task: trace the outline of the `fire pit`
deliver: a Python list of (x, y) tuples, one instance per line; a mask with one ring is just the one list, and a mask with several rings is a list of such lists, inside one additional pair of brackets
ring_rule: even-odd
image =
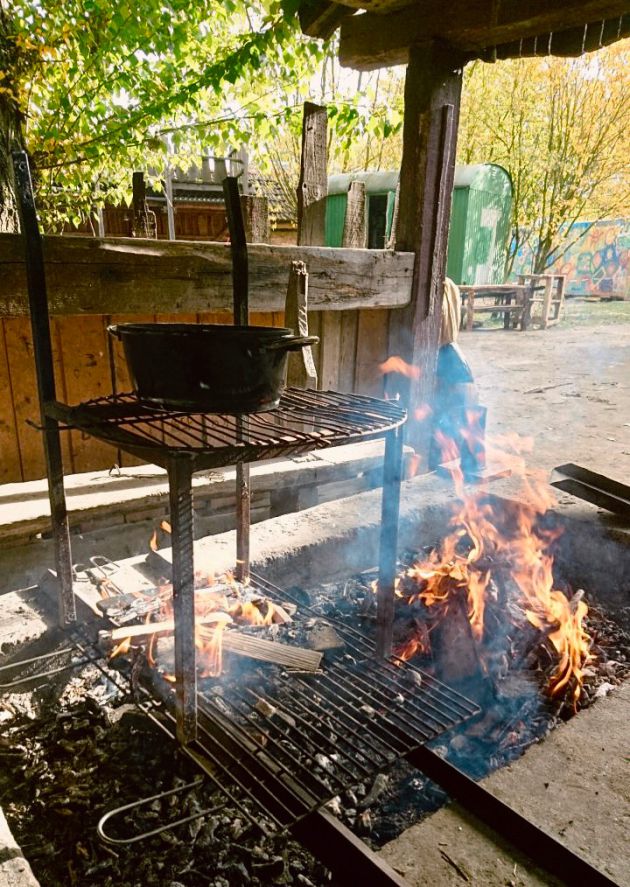
[[(409, 755), (399, 741), (406, 734), (409, 706), (426, 718), (426, 700), (442, 685), (424, 669), (421, 673), (409, 665), (389, 667), (393, 676), (386, 703), (379, 681), (371, 681), (365, 698), (365, 677), (373, 674), (376, 664), (370, 656), (361, 663), (361, 652), (371, 647), (356, 630), (373, 632), (373, 571), (349, 574), (334, 534), (341, 531), (348, 551), (370, 551), (368, 536), (355, 546), (342, 529), (333, 530), (344, 507), (338, 503), (316, 508), (312, 526), (328, 525), (329, 540), (317, 542), (317, 552), (286, 551), (282, 564), (271, 549), (267, 561), (275, 564), (277, 580), (288, 586), (292, 577), (305, 576), (304, 563), (312, 575), (328, 582), (283, 592), (269, 583), (253, 581), (250, 595), (263, 617), (269, 613), (265, 601), (279, 602), (292, 621), (270, 623), (267, 627), (239, 628), (239, 632), (305, 648), (309, 635), (333, 614), (335, 636), (322, 640), (329, 645), (322, 675), (290, 674), (274, 664), (249, 664), (225, 648), (225, 675), (200, 679), (200, 747), (208, 742), (217, 762), (212, 772), (221, 781), (221, 796), (193, 789), (194, 804), (188, 803), (189, 791), (181, 794), (182, 809), (188, 816), (196, 807), (213, 810), (228, 798), (229, 809), (235, 809), (226, 789), (252, 817), (276, 829), (299, 809), (292, 789), (299, 784), (299, 800), (326, 798), (344, 823), (349, 823), (364, 839), (379, 845), (416, 817), (419, 804), (430, 810), (443, 801), (444, 793), (409, 764), (418, 763), (429, 773), (436, 757), (419, 760), (423, 745)], [(483, 714), (436, 738), (430, 745), (460, 769), (468, 767), (472, 747), (474, 766), (492, 767), (491, 732), (508, 740), (503, 760), (522, 753), (519, 744), (532, 738), (519, 731), (518, 719), (501, 724), (495, 709), (485, 701)], [(172, 669), (172, 639), (162, 634), (154, 651), (158, 670), (148, 667), (143, 656), (136, 655), (145, 645), (140, 637), (133, 643), (137, 653), (111, 660), (106, 670), (135, 684), (141, 708), (173, 735), (174, 717), (142, 689), (144, 680), (167, 701), (173, 697), (172, 685), (164, 678)], [(449, 534), (443, 487), (432, 495), (442, 506), (431, 506), (431, 487), (414, 481), (405, 485), (401, 529), (404, 546), (418, 539), (420, 517), (424, 539)], [(598, 680), (587, 675), (584, 683), (594, 691), (606, 679), (605, 660), (615, 658), (615, 648), (624, 656), (624, 635), (609, 633), (595, 612), (590, 595), (591, 620), (586, 627), (599, 635)], [(290, 828), (319, 854), (324, 841), (341, 853), (342, 846), (319, 828), (329, 814), (308, 812)], [(358, 527), (374, 513), (372, 534), (378, 539), (378, 495), (364, 494), (348, 504)], [(106, 836), (122, 839), (156, 826), (143, 812), (138, 825), (116, 816), (104, 823)], [(537, 691), (537, 680), (516, 681), (507, 677), (498, 696), (509, 696), (523, 722), (532, 722), (531, 712), (519, 709), (519, 691)], [(149, 555), (143, 567), (145, 576), (169, 578), (170, 560), (168, 550)], [(253, 774), (261, 774), (271, 759), (275, 762), (276, 776), (272, 793), (251, 784)], [(197, 561), (200, 567), (215, 562), (222, 540), (199, 547)], [(155, 785), (149, 776), (136, 789), (136, 797), (155, 794), (171, 785), (161, 777)], [(292, 519), (288, 517), (269, 522), (268, 535), (276, 546)], [(106, 813), (134, 798), (128, 793), (102, 801), (98, 810)], [(566, 551), (580, 545), (579, 526), (564, 533)], [(198, 571), (197, 584), (206, 583), (198, 592), (202, 598), (222, 587), (207, 585), (207, 576)], [(344, 713), (340, 684), (359, 696)], [(80, 582), (82, 599), (100, 600), (95, 586)], [(130, 573), (132, 564), (110, 573), (113, 582), (120, 584)], [(194, 780), (194, 771), (177, 766), (175, 772), (187, 783)], [(538, 711), (560, 704), (538, 697)], [(187, 841), (189, 825), (182, 825), (173, 834)], [(390, 762), (387, 778), (376, 775), (377, 768)], [(449, 690), (445, 699), (448, 707), (460, 697)], [(211, 812), (200, 823), (212, 822), (224, 814)], [(272, 805), (273, 814), (260, 812), (260, 802)], [(182, 818), (174, 809), (166, 815), (162, 820)], [(416, 509), (419, 497), (426, 502), (426, 509)], [(256, 535), (266, 533), (265, 525), (257, 526)], [(580, 561), (572, 558), (573, 570), (579, 570)], [(306, 514), (305, 534), (312, 539)], [(243, 811), (232, 815), (248, 821)], [(401, 600), (400, 612), (411, 607)], [(166, 806), (168, 799), (150, 802)], [(477, 809), (483, 809), (483, 791)], [(128, 852), (112, 844), (117, 853)], [(443, 783), (445, 774), (434, 774)]]
[[(145, 614), (154, 625), (116, 626), (121, 616), (94, 602), (94, 610), (114, 624), (105, 639), (113, 642), (147, 636), (151, 638), (128, 663), (126, 675), (143, 711), (170, 736), (176, 735), (185, 753), (222, 793), (255, 820), (255, 804), (273, 828), (290, 831), (346, 881), (359, 877), (371, 884), (401, 883), (399, 877), (322, 807), (370, 782), (369, 798), (376, 790), (379, 773), (406, 759), (477, 810), (495, 828), (506, 823), (509, 836), (553, 870), (590, 884), (610, 884), (607, 878), (474, 783), (426, 744), (480, 713), (463, 684), (475, 670), (486, 688), (479, 699), (492, 692), (494, 680), (477, 646), (486, 637), (485, 617), (510, 608), (511, 596), (497, 579), (506, 561), (513, 568), (508, 582), (517, 585), (526, 604), (518, 604), (533, 630), (545, 632), (559, 659), (552, 677), (552, 690), (558, 694), (569, 685), (576, 701), (588, 638), (582, 628), (585, 609), (578, 595), (569, 597), (550, 582), (551, 562), (543, 544), (552, 541), (553, 532), (530, 525), (529, 548), (523, 545), (527, 510), (509, 516), (519, 531), (505, 542), (493, 534), (484, 507), (470, 500), (459, 519), (465, 529), (446, 541), (443, 551), (408, 567), (397, 577), (396, 559), (404, 411), (397, 404), (330, 392), (286, 391), (277, 409), (250, 416), (212, 415), (170, 410), (142, 403), (133, 395), (116, 395), (73, 406), (56, 401), (42, 257), (26, 160), (18, 158), (16, 173), (24, 195), (22, 214), (30, 267), (29, 285), (57, 558), (60, 611), (64, 624), (75, 620), (75, 598), (65, 509), (59, 427), (78, 429), (168, 469), (172, 532), (172, 573), (169, 584), (140, 595)], [(380, 532), (380, 570), (374, 584), (376, 607), (374, 642), (355, 627), (309, 607), (304, 600), (249, 573), (249, 524), (246, 506), (241, 509), (237, 529), (238, 585), (220, 594), (207, 582), (206, 612), (195, 612), (200, 594), (193, 559), (192, 475), (194, 471), (379, 437), (386, 437)], [(228, 628), (250, 605), (273, 624), (291, 625), (290, 605), (297, 609), (296, 632), (302, 618), (321, 625), (328, 640), (315, 651), (292, 645)], [(425, 624), (414, 614), (415, 632), (391, 658), (396, 589), (409, 608), (435, 609)], [(222, 645), (227, 651), (268, 663), (217, 686)], [(405, 660), (426, 652), (429, 632), (435, 659), (449, 665), (421, 671)], [(76, 627), (72, 653), (96, 658), (91, 638)], [(165, 643), (154, 638), (169, 631), (174, 633), (170, 668), (158, 667)], [(235, 290), (235, 319), (247, 323), (246, 295)], [(107, 825), (129, 805), (101, 819), (100, 837), (115, 844)], [(248, 496), (247, 472), (239, 468), (239, 496), (244, 507)], [(178, 793), (168, 789), (133, 806), (143, 806)], [(494, 582), (496, 607), (486, 607), (483, 596)], [(109, 585), (97, 582), (94, 593), (111, 599)], [(198, 670), (197, 648), (209, 654), (205, 668)], [(216, 803), (203, 814), (217, 813)], [(458, 662), (463, 650), (469, 662)]]

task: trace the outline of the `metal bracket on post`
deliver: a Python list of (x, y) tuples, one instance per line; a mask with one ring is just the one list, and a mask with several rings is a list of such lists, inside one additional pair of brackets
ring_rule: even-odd
[(385, 444), (379, 565), (379, 575), (377, 595), (377, 620), (376, 655), (380, 658), (388, 658), (392, 651), (393, 627), (395, 600), (395, 585), (397, 562), (398, 528), (400, 499), (400, 486), (402, 478), (403, 426), (387, 432)]
[(194, 537), (191, 463), (185, 458), (172, 458), (168, 466), (170, 513), (172, 532), (172, 571), (174, 626), (174, 644), (176, 691), (176, 725), (177, 739), (186, 746), (197, 737), (197, 691), (195, 632), (194, 569), (194, 554), (193, 547)]
[(44, 430), (44, 448), (47, 473), (56, 566), (59, 580), (59, 620), (62, 627), (76, 621), (76, 604), (74, 596), (72, 577), (72, 561), (64, 486), (62, 454), (58, 421), (47, 414), (47, 405), (56, 401), (56, 395), (42, 242), (36, 212), (30, 170), (26, 151), (13, 152), (17, 203), (25, 250), (26, 271), (41, 422)]

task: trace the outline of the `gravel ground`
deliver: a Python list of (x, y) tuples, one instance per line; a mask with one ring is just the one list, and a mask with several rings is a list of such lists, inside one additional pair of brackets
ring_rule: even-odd
[(529, 464), (547, 470), (567, 462), (574, 462), (625, 483), (630, 475), (630, 302), (592, 303), (574, 299), (567, 301), (565, 319), (559, 324), (546, 330), (508, 331), (487, 324), (471, 333), (462, 332), (459, 342), (473, 369), (482, 401), (488, 408), (488, 433), (493, 434), (512, 432), (535, 438)]

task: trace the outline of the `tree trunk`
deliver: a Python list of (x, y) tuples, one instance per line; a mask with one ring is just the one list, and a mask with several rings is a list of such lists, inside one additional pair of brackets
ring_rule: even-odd
[(4, 90), (0, 92), (0, 232), (14, 232), (20, 229), (13, 195), (14, 189), (13, 170), (11, 152), (24, 147), (22, 128), (22, 116), (17, 103), (17, 97), (11, 92), (4, 91), (18, 88), (11, 76), (11, 71), (15, 69), (15, 48), (11, 32), (9, 15), (4, 0), (0, 0), (0, 70), (8, 74), (3, 81)]

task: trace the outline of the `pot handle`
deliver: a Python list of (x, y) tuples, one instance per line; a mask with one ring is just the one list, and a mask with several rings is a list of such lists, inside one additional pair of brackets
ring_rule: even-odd
[(121, 340), (121, 334), (119, 326), (114, 324), (115, 325), (107, 325), (107, 332), (111, 335)]
[(265, 350), (275, 350), (296, 351), (306, 346), (317, 344), (319, 341), (319, 336), (292, 336), (272, 342), (263, 346)]

